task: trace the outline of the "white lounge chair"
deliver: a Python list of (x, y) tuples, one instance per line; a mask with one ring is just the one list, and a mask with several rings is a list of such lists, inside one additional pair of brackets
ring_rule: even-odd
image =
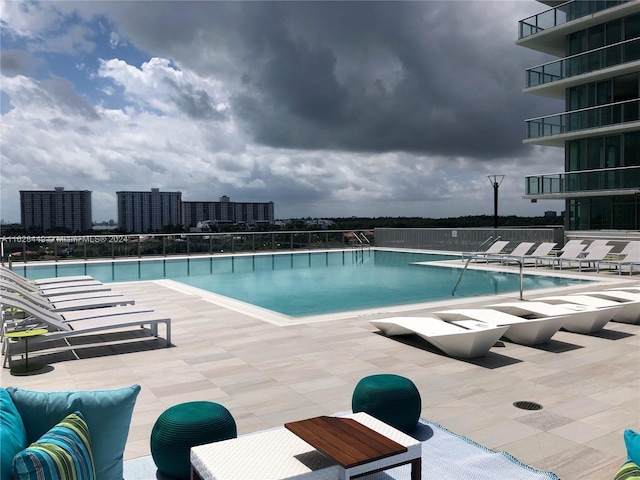
[(534, 345), (547, 343), (556, 332), (562, 327), (566, 320), (568, 315), (563, 315), (533, 319), (529, 319), (488, 308), (481, 308), (477, 309), (457, 309), (435, 312), (435, 315), (446, 321), (453, 321), (465, 319), (470, 319), (484, 322), (493, 326), (510, 326), (504, 335), (506, 338), (514, 342), (526, 345)]
[(488, 247), (485, 251), (481, 252), (469, 252), (463, 253), (462, 258), (470, 258), (476, 261), (480, 259), (485, 259), (488, 255), (492, 255), (501, 253), (506, 246), (511, 242), (508, 241), (496, 241)]
[[(623, 309), (614, 317), (614, 321), (625, 323), (640, 323), (640, 287), (636, 290), (613, 290), (591, 291), (587, 292), (589, 296), (612, 300), (620, 303), (623, 305)], [(622, 314), (623, 310), (626, 314)]]
[[(61, 315), (35, 306), (24, 300), (17, 298), (3, 299), (4, 306), (9, 306), (15, 309), (22, 309), (29, 316), (34, 318), (38, 325), (43, 325), (51, 331), (47, 333), (30, 339), (30, 348), (37, 344), (45, 344), (50, 341), (67, 338), (73, 336), (124, 328), (149, 326), (152, 335), (158, 336), (158, 325), (164, 323), (166, 327), (166, 345), (171, 346), (171, 320), (153, 311), (130, 313), (124, 311), (133, 307), (112, 307), (120, 311), (111, 315), (106, 314), (107, 308), (81, 311), (90, 315), (79, 319), (71, 318), (70, 314)], [(5, 337), (3, 343), (4, 357), (4, 366), (10, 366), (14, 342)]]
[(527, 318), (539, 318), (561, 316), (567, 316), (562, 328), (571, 332), (585, 334), (593, 333), (602, 330), (620, 308), (621, 307), (609, 307), (605, 309), (599, 309), (574, 303), (567, 302), (563, 304), (552, 304), (539, 301), (517, 301), (488, 305), (488, 308), (492, 308), (510, 314)]
[(567, 302), (576, 303), (580, 305), (586, 305), (601, 309), (608, 307), (619, 307), (619, 310), (613, 314), (611, 320), (626, 323), (635, 323), (640, 317), (640, 296), (636, 296), (636, 301), (622, 303), (616, 300), (603, 298), (590, 293), (586, 294), (576, 294), (557, 296), (549, 296), (536, 299), (547, 303), (562, 304)]
[(487, 261), (493, 261), (491, 260), (499, 261), (503, 262), (506, 258), (515, 257), (520, 257), (525, 255), (535, 244), (534, 242), (521, 242), (509, 253), (505, 253), (491, 254), (487, 255)]
[(145, 313), (154, 311), (150, 307), (139, 305), (123, 305), (99, 308), (77, 310), (73, 310), (62, 312), (54, 312), (46, 308), (41, 307), (22, 297), (14, 296), (3, 296), (1, 308), (4, 320), (8, 316), (4, 314), (10, 310), (11, 319), (14, 324), (18, 324), (22, 321), (19, 317), (27, 321), (22, 323), (35, 323), (40, 316), (46, 316), (51, 314), (56, 315), (61, 322), (76, 321), (101, 317), (135, 313)]
[(604, 245), (600, 245), (586, 252), (586, 254), (582, 256), (577, 256), (574, 258), (567, 257), (563, 255), (551, 260), (553, 268), (558, 265), (559, 269), (562, 269), (565, 262), (569, 264), (576, 263), (578, 264), (578, 270), (581, 271), (583, 263), (588, 265), (592, 263), (595, 265), (600, 261), (604, 259), (609, 252), (613, 249), (613, 246)]
[(618, 271), (618, 274), (621, 275), (623, 266), (629, 267), (629, 275), (633, 275), (634, 267), (640, 267), (640, 241), (630, 241), (627, 245), (617, 256), (619, 258), (611, 259), (602, 259), (596, 263), (596, 270), (598, 273), (603, 266), (609, 266), (609, 268), (615, 267)]
[(527, 260), (533, 260), (536, 267), (539, 259), (543, 259), (547, 257), (552, 250), (558, 243), (552, 242), (542, 242), (531, 254), (515, 255), (513, 253), (504, 255), (503, 258), (503, 263), (509, 263), (509, 261), (517, 261), (525, 265), (527, 264)]
[(135, 301), (121, 294), (113, 292), (84, 293), (68, 296), (64, 295), (54, 296), (54, 301), (44, 295), (35, 293), (22, 288), (18, 284), (4, 280), (0, 280), (0, 290), (3, 295), (18, 295), (32, 302), (41, 307), (57, 312), (72, 310), (76, 310), (134, 304)]
[(33, 280), (31, 281), (36, 285), (43, 286), (48, 285), (68, 282), (89, 281), (96, 281), (93, 277), (86, 275), (80, 275), (78, 276), (71, 276), (51, 277)]
[(380, 320), (374, 320), (370, 322), (388, 336), (410, 334), (416, 334), (448, 355), (461, 358), (473, 358), (486, 355), (489, 350), (508, 329), (508, 326), (494, 327), (482, 322), (469, 321), (447, 322), (432, 316), (425, 316), (421, 317), (396, 317)]
[(42, 288), (37, 290), (45, 296), (50, 297), (83, 293), (90, 293), (107, 292), (111, 290), (109, 286), (102, 284), (89, 284), (85, 285), (79, 285), (50, 288)]
[(602, 246), (608, 246), (609, 239), (597, 239), (592, 241), (585, 247), (585, 252), (589, 252), (593, 250), (594, 248)]
[(54, 288), (64, 284), (97, 285), (102, 283), (88, 276), (54, 277), (32, 281), (18, 274), (12, 270), (5, 267), (0, 267), (0, 278), (14, 282), (26, 289), (37, 291), (41, 288)]
[(548, 260), (548, 266), (553, 266), (557, 262), (562, 259), (568, 258), (573, 259), (577, 258), (584, 249), (586, 245), (578, 244), (572, 244), (574, 245), (565, 246), (559, 255), (555, 257), (549, 256), (544, 258), (540, 258), (540, 265), (544, 260)]
[(13, 271), (13, 270), (4, 266), (0, 266), (0, 275), (10, 275), (12, 274), (31, 283), (35, 284), (58, 283), (68, 281), (95, 280), (90, 276), (86, 275), (74, 276), (70, 276), (50, 277), (33, 280), (29, 280)]
[(570, 240), (565, 243), (560, 249), (559, 251), (561, 252), (565, 250), (566, 249), (572, 249), (579, 245), (580, 245), (585, 249), (587, 245), (582, 242), (584, 241), (579, 239), (577, 240)]
[(110, 287), (106, 286), (97, 280), (79, 280), (56, 283), (51, 283), (40, 286), (34, 284), (25, 278), (4, 267), (0, 273), (0, 279), (14, 283), (27, 290), (35, 293), (42, 294), (48, 297), (60, 295), (64, 295), (88, 292), (102, 292), (109, 291)]

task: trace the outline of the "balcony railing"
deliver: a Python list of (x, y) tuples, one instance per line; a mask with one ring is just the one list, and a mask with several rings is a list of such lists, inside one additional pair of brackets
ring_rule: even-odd
[(532, 35), (539, 32), (597, 12), (628, 2), (628, 0), (599, 0), (593, 1), (573, 0), (556, 7), (520, 21), (519, 24), (519, 39)]
[(587, 108), (553, 115), (526, 120), (526, 138), (529, 139), (545, 137), (583, 130), (627, 123), (640, 120), (640, 98), (621, 102)]
[(640, 190), (640, 166), (631, 166), (594, 170), (590, 170), (529, 176), (525, 180), (525, 188), (526, 196), (551, 195), (559, 195), (580, 192), (622, 190)]
[(580, 54), (554, 61), (528, 69), (526, 79), (527, 88), (549, 83), (579, 75), (630, 62), (640, 60), (640, 38), (635, 38)]
[[(354, 238), (354, 230), (315, 230), (311, 231), (240, 232), (226, 233), (150, 234), (64, 236), (42, 235), (25, 235), (1, 237), (2, 262), (9, 261), (37, 261), (85, 260), (111, 258), (138, 258), (201, 255), (211, 255), (223, 253), (246, 253), (260, 251), (285, 251), (303, 249), (308, 250), (353, 247), (363, 248), (373, 246), (375, 239), (370, 230), (357, 232), (358, 241)], [(365, 244), (363, 238), (371, 243)]]

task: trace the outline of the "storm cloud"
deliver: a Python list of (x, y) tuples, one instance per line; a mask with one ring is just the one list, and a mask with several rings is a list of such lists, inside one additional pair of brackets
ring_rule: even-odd
[[(179, 189), (188, 200), (211, 200), (225, 194), (238, 201), (276, 201), (276, 216), (406, 215), (441, 216), (482, 213), (479, 200), (491, 194), (485, 183), (487, 173), (506, 173), (508, 179), (501, 190), (516, 213), (528, 214), (531, 208), (521, 199), (524, 175), (557, 169), (562, 152), (523, 145), (524, 119), (554, 112), (554, 102), (523, 95), (524, 69), (547, 59), (515, 45), (518, 20), (540, 10), (539, 3), (524, 1), (330, 2), (53, 2), (30, 4), (30, 9), (9, 9), (3, 23), (3, 73), (3, 92), (14, 109), (3, 113), (3, 122), (16, 128), (2, 138), (3, 186), (53, 188), (39, 179), (31, 179), (20, 166), (34, 161), (28, 152), (37, 151), (40, 160), (69, 172), (81, 160), (100, 166), (92, 171), (66, 177), (65, 188), (91, 188), (103, 198), (113, 198), (116, 189)], [(59, 143), (73, 153), (63, 160), (52, 153), (63, 146), (48, 144), (49, 135), (26, 139), (27, 118), (58, 126)], [(48, 36), (55, 40), (58, 58), (42, 43)], [(15, 194), (2, 190), (3, 204), (15, 205)]]

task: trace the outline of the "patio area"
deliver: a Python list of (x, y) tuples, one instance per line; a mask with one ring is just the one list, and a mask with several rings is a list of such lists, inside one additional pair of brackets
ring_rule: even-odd
[[(602, 331), (589, 336), (559, 331), (547, 345), (528, 347), (505, 341), (498, 344), (486, 357), (470, 360), (452, 359), (418, 338), (386, 338), (368, 321), (393, 315), (386, 309), (362, 312), (351, 317), (329, 316), (282, 326), (276, 319), (260, 319), (258, 313), (219, 303), (216, 296), (189, 289), (176, 289), (170, 280), (112, 284), (112, 288), (172, 318), (172, 348), (164, 348), (164, 340), (132, 337), (131, 332), (101, 335), (118, 341), (110, 345), (79, 344), (72, 350), (36, 355), (48, 367), (29, 376), (12, 376), (6, 368), (1, 373), (2, 385), (41, 390), (105, 389), (137, 384), (142, 387), (134, 412), (124, 459), (148, 456), (151, 430), (158, 416), (171, 405), (200, 399), (217, 402), (229, 409), (236, 421), (240, 435), (311, 417), (350, 410), (352, 390), (362, 377), (378, 373), (395, 373), (412, 379), (422, 395), (422, 417), (495, 450), (505, 451), (537, 469), (552, 471), (564, 479), (611, 479), (626, 457), (622, 434), (625, 428), (640, 430), (640, 325), (610, 322)], [(459, 299), (402, 311), (409, 317), (451, 305), (459, 308), (518, 298), (516, 294), (464, 301)], [(637, 282), (635, 277), (582, 273), (583, 277), (606, 278), (610, 287)], [(529, 411), (516, 408), (512, 403), (523, 400), (541, 403), (543, 410)], [(562, 290), (577, 291), (589, 289), (584, 286)]]

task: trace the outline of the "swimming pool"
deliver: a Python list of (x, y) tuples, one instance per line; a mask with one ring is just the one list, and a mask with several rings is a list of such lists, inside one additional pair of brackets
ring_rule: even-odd
[[(169, 279), (283, 314), (296, 317), (452, 299), (452, 291), (460, 275), (460, 268), (416, 264), (416, 263), (459, 258), (454, 256), (409, 252), (370, 250), (359, 250), (258, 254), (204, 257), (172, 258), (152, 260), (122, 260), (73, 264), (39, 265), (14, 268), (17, 272), (34, 279), (50, 276), (75, 275), (88, 275), (105, 282)], [(456, 292), (456, 298), (517, 292), (520, 286), (518, 274), (493, 271), (467, 270)], [(526, 291), (580, 284), (584, 280), (536, 275), (524, 275), (523, 286)]]

